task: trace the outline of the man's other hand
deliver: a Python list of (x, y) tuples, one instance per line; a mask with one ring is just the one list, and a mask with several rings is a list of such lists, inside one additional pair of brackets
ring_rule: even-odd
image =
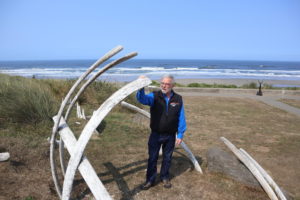
[(139, 78), (146, 78), (148, 77), (144, 75), (140, 75)]
[(182, 140), (183, 139), (176, 138), (176, 144), (179, 145), (181, 144)]

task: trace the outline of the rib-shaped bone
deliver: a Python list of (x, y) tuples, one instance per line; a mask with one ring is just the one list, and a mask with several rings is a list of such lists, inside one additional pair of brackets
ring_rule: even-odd
[(244, 149), (240, 148), (240, 151), (251, 161), (263, 176), (270, 185), (272, 187), (279, 198), (279, 199), (284, 200), (286, 200), (286, 198), (280, 188), (272, 178), (261, 166), (256, 160), (247, 153)]
[[(58, 125), (64, 109), (68, 101), (70, 100), (71, 96), (75, 89), (80, 83), (83, 80), (96, 68), (101, 64), (122, 50), (123, 48), (122, 46), (118, 46), (113, 49), (107, 53), (101, 58), (97, 61), (83, 74), (82, 74), (69, 91), (65, 98), (64, 99), (61, 105), (57, 115), (58, 119), (54, 124), (52, 131), (51, 139), (50, 144), (50, 159), (51, 171), (56, 190), (60, 198), (61, 198), (62, 194), (61, 193), (61, 187), (58, 181), (57, 174), (56, 166), (54, 156), (54, 149), (55, 141), (57, 134)], [(59, 148), (62, 149), (64, 148)]]
[(10, 156), (9, 152), (3, 152), (5, 153), (0, 153), (0, 161), (5, 161), (9, 159), (10, 157)]
[(271, 200), (278, 200), (277, 196), (276, 195), (270, 186), (259, 171), (255, 166), (255, 165), (248, 160), (230, 141), (223, 137), (220, 138), (225, 144), (234, 154), (241, 162), (245, 164), (245, 165), (251, 172), (255, 177), (261, 185)]
[(122, 106), (134, 111), (137, 112), (150, 119), (150, 113), (140, 108), (138, 108), (138, 107), (123, 101), (121, 103)]
[(75, 151), (71, 155), (66, 172), (63, 186), (62, 199), (67, 200), (70, 198), (70, 194), (72, 189), (73, 182), (76, 170), (79, 164), (85, 148), (88, 142), (94, 131), (104, 118), (111, 110), (117, 104), (133, 92), (150, 84), (151, 84), (151, 80), (147, 78), (140, 78), (123, 87), (115, 93), (102, 104), (89, 121), (84, 128), (75, 146)]
[[(104, 186), (97, 175), (97, 174), (94, 169), (91, 165), (86, 156), (83, 156), (82, 159), (81, 163), (79, 164), (78, 169), (94, 196), (97, 200), (108, 200), (112, 199)], [(67, 148), (67, 149), (71, 155), (75, 151), (74, 147), (75, 147), (77, 141), (73, 133), (68, 126), (65, 121), (63, 117), (61, 117), (59, 125), (59, 133)], [(58, 119), (56, 115), (53, 119), (54, 121)]]
[[(137, 55), (137, 52), (133, 52), (120, 58), (114, 61), (113, 61), (102, 68), (88, 80), (85, 82), (77, 93), (72, 100), (66, 112), (65, 117), (66, 122), (68, 119), (68, 117), (74, 105), (77, 101), (79, 97), (92, 82), (96, 80), (99, 76), (112, 67), (125, 61)], [(63, 142), (60, 142), (59, 153), (60, 157), (60, 161), (63, 174), (64, 176), (65, 174), (64, 153)]]
[(181, 143), (181, 147), (187, 152), (189, 158), (194, 165), (196, 171), (200, 172), (199, 173), (203, 174), (202, 170), (197, 160), (191, 151), (186, 144), (182, 141)]
[[(182, 141), (181, 144), (182, 148), (187, 152), (189, 158), (193, 164), (195, 168), (195, 170), (203, 174), (202, 170), (197, 160), (191, 151), (186, 144)], [(143, 115), (148, 118), (150, 118), (150, 113), (133, 105), (123, 101), (122, 100), (121, 105), (129, 109), (137, 112)]]
[(121, 58), (114, 61), (113, 61), (102, 68), (93, 76), (87, 81), (84, 84), (77, 93), (72, 100), (70, 104), (66, 113), (65, 117), (66, 121), (72, 108), (79, 97), (90, 84), (99, 77), (99, 76), (112, 67), (125, 61), (137, 55), (137, 52), (133, 52)]

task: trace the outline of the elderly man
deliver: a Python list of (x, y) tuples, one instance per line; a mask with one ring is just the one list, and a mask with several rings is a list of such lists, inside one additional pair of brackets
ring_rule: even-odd
[(174, 151), (175, 143), (179, 145), (182, 141), (186, 128), (186, 124), (182, 97), (174, 92), (173, 89), (175, 82), (174, 77), (170, 75), (166, 75), (162, 77), (160, 85), (160, 91), (155, 91), (145, 95), (144, 88), (138, 91), (136, 97), (139, 102), (145, 105), (149, 105), (150, 107), (151, 118), (150, 122), (151, 134), (148, 143), (148, 154), (149, 154), (147, 171), (146, 178), (146, 182), (142, 185), (142, 189), (146, 190), (154, 185), (157, 173), (157, 162), (161, 145), (163, 152), (163, 159), (160, 172), (160, 178), (165, 188), (171, 188), (169, 173), (173, 151)]

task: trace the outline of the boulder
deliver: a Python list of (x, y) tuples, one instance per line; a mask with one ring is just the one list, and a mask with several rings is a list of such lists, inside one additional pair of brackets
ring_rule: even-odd
[(216, 147), (211, 147), (207, 152), (207, 156), (206, 154), (208, 165), (208, 171), (211, 172), (220, 173), (250, 187), (260, 187), (259, 183), (256, 179), (243, 163), (242, 163), (231, 153), (226, 152), (220, 148)]

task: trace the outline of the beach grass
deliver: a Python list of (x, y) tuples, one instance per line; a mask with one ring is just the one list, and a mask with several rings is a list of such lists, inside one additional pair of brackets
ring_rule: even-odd
[[(12, 76), (0, 74), (0, 121), (9, 121), (15, 123), (30, 123), (35, 124), (44, 121), (52, 121), (52, 117), (57, 113), (60, 104), (67, 93), (76, 80), (37, 79), (27, 78), (16, 76)], [(108, 97), (118, 89), (117, 85), (107, 82), (97, 81), (92, 83), (78, 99), (78, 103), (81, 105), (86, 105), (92, 109), (96, 109), (98, 105), (105, 101)], [(134, 95), (131, 95), (125, 99), (130, 103), (137, 104)]]
[(38, 81), (34, 79), (28, 79), (21, 77), (13, 77), (5, 75), (1, 75), (0, 80), (0, 108), (1, 118), (8, 120), (12, 122), (23, 123), (37, 123), (46, 120), (50, 120), (56, 110), (58, 105), (50, 90)]

